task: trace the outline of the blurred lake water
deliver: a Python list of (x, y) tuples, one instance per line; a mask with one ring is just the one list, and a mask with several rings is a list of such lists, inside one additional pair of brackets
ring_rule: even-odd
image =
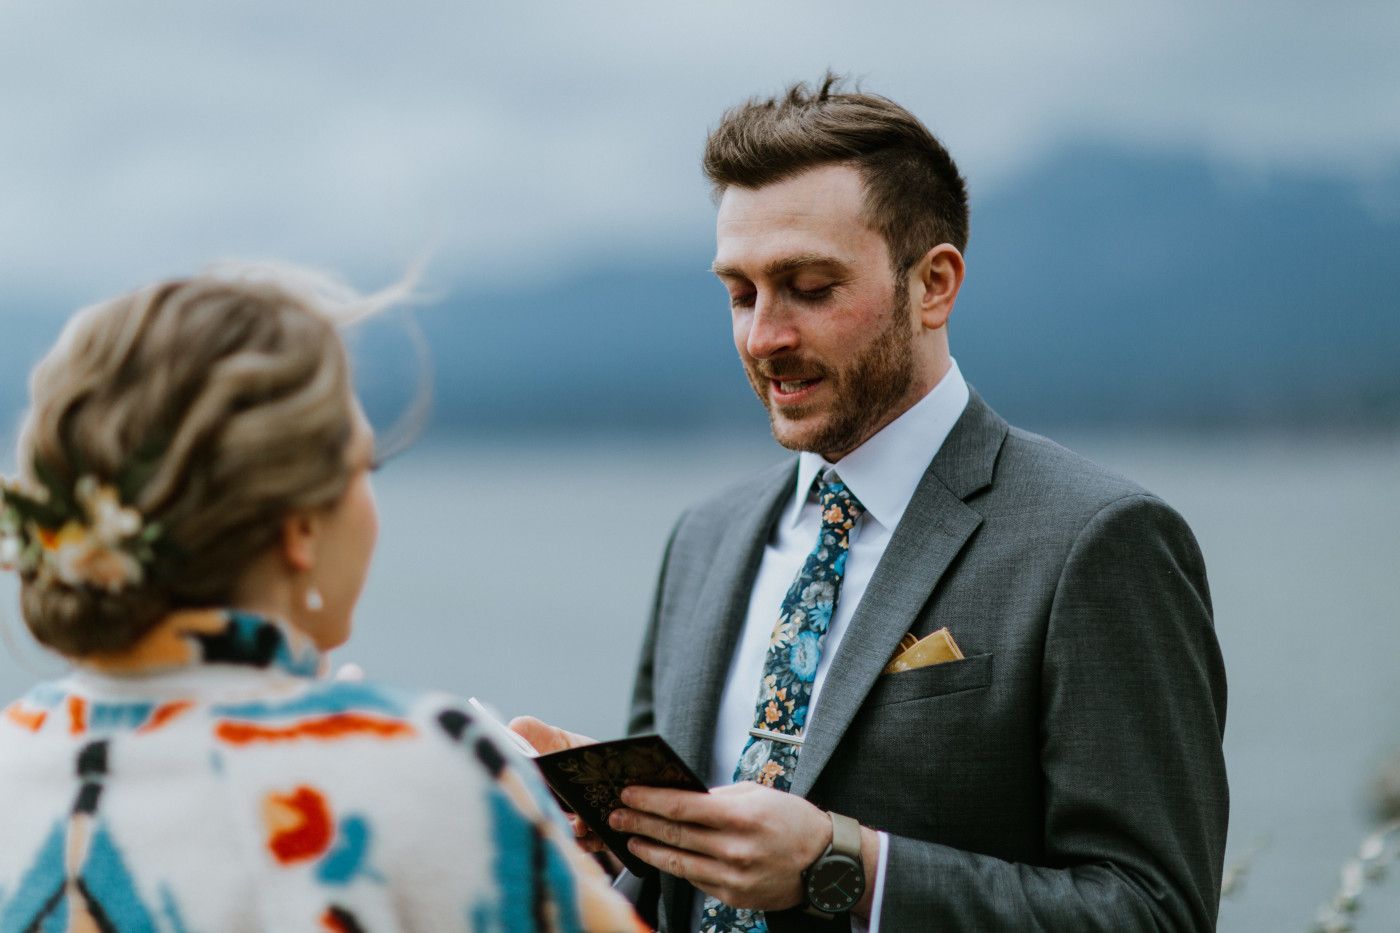
[[(1229, 859), (1263, 835), (1273, 842), (1254, 862), (1243, 891), (1222, 905), (1219, 929), (1225, 933), (1301, 932), (1336, 887), (1337, 869), (1368, 830), (1367, 789), (1384, 757), (1400, 743), (1400, 437), (1322, 438), (1085, 437), (1060, 439), (1159, 493), (1183, 513), (1196, 531), (1206, 558), (1230, 683), (1226, 749), (1233, 793)], [(674, 519), (696, 498), (784, 456), (770, 441), (710, 436), (681, 441), (624, 436), (604, 440), (495, 442), (469, 446), (421, 446), (376, 477), (382, 513), (382, 539), (352, 639), (335, 660), (356, 660), (374, 677), (475, 695), (508, 716), (526, 712), (603, 739), (622, 733), (632, 670), (662, 549)], [(12, 578), (0, 579), (0, 613), (12, 647), (0, 660), (0, 695), (15, 696), (33, 679), (62, 670), (23, 636)], [(1400, 881), (1381, 885), (1357, 930), (1392, 928), (1400, 914)]]

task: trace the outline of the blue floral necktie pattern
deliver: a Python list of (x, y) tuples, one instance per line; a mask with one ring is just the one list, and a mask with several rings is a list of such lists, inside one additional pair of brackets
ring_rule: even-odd
[[(734, 774), (733, 781), (754, 781), (786, 792), (791, 786), (809, 708), (814, 678), (842, 582), (849, 546), (849, 533), (865, 509), (840, 479), (824, 480), (819, 496), (823, 520), (817, 543), (787, 593), (771, 635), (757, 701), (754, 726)], [(712, 897), (705, 897), (700, 933), (766, 933), (767, 927), (763, 911), (731, 908)], [(794, 742), (762, 735), (791, 736)]]

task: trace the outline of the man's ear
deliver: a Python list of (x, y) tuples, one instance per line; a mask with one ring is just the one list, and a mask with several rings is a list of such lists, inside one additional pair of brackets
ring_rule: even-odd
[(965, 275), (965, 264), (960, 252), (950, 244), (944, 243), (932, 248), (916, 263), (912, 272), (915, 278), (914, 292), (922, 324), (926, 329), (936, 330), (945, 326), (952, 310)]
[(308, 573), (315, 567), (319, 533), (319, 522), (314, 514), (308, 511), (294, 511), (284, 518), (281, 525), (280, 548), (282, 558), (288, 567), (296, 574)]

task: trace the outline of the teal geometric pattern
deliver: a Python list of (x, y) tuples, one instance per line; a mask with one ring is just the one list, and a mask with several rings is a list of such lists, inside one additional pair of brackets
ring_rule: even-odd
[[(410, 927), (501, 933), (640, 933), (640, 923), (600, 870), (577, 852), (568, 825), (532, 764), (511, 752), (487, 721), (476, 721), (449, 697), (382, 684), (313, 678), (315, 653), (301, 635), (278, 621), (229, 611), (222, 626), (210, 625), (207, 613), (186, 630), (187, 660), (160, 654), (149, 689), (113, 689), (90, 672), (40, 687), (0, 712), (0, 781), (13, 793), (0, 817), (0, 841), (0, 933), (214, 933), (223, 917), (242, 923), (262, 910), (276, 914), (268, 928), (350, 933)], [(185, 823), (205, 815), (213, 817), (190, 834), (189, 859), (180, 850)], [(425, 891), (420, 875), (439, 866), (448, 882)], [(418, 767), (435, 796), (409, 797), (400, 786), (419, 787)], [(386, 920), (432, 917), (431, 927)], [(167, 791), (175, 802), (169, 816), (161, 813)], [(368, 775), (344, 769), (362, 762)], [(211, 890), (225, 876), (230, 888)], [(209, 667), (206, 679), (188, 676)]]

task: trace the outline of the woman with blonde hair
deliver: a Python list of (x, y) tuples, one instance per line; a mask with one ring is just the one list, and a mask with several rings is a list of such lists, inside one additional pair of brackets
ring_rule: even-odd
[(23, 618), (38, 641), (72, 661), (71, 675), (39, 686), (0, 712), (0, 930), (145, 931), (643, 930), (597, 866), (582, 855), (530, 762), (514, 752), (502, 730), (451, 697), (378, 684), (324, 679), (322, 652), (345, 642), (374, 546), (378, 520), (368, 475), (374, 465), (373, 435), (356, 401), (338, 323), (357, 308), (297, 273), (244, 271), (162, 282), (78, 313), (32, 375), (32, 403), (19, 442), (20, 477), (0, 484), (0, 563), (20, 574)]

